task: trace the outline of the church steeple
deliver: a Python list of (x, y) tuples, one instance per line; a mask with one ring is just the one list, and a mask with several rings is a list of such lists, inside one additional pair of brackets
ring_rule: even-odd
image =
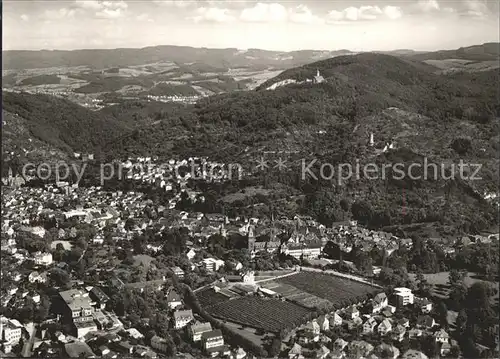
[(255, 245), (255, 238), (253, 225), (250, 225), (248, 229), (247, 239), (248, 241), (248, 249), (251, 253), (254, 251)]

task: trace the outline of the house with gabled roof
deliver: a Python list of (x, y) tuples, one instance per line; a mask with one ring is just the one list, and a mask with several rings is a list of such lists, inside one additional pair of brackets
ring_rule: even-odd
[(304, 359), (304, 357), (302, 354), (302, 346), (298, 345), (300, 344), (295, 343), (288, 353), (288, 358), (291, 359)]
[(377, 313), (381, 311), (383, 309), (388, 306), (388, 299), (385, 293), (383, 291), (382, 293), (378, 293), (372, 300), (372, 313)]
[(406, 333), (406, 328), (399, 324), (398, 324), (393, 328), (392, 333), (392, 335), (393, 339), (397, 341), (401, 341), (403, 340)]
[(318, 319), (317, 321), (320, 327), (320, 330), (323, 331), (328, 331), (330, 328), (330, 320), (329, 315), (321, 315)]
[(346, 319), (351, 320), (355, 319), (355, 318), (359, 317), (360, 313), (356, 306), (354, 305), (352, 305), (347, 308), (343, 312)]
[(333, 327), (342, 325), (343, 321), (341, 316), (339, 315), (337, 311), (333, 313), (330, 319), (330, 327), (333, 328)]
[(392, 331), (392, 325), (390, 321), (386, 318), (379, 324), (377, 330), (380, 335), (385, 335), (390, 332)]
[(434, 336), (436, 342), (439, 343), (448, 343), (449, 341), (450, 336), (449, 335), (444, 329), (440, 329), (439, 331), (435, 332), (433, 336)]
[(369, 317), (363, 324), (363, 333), (365, 334), (372, 333), (377, 325), (377, 321), (372, 317)]
[(323, 359), (327, 358), (330, 353), (330, 351), (326, 346), (322, 345), (318, 351), (316, 351), (316, 353), (315, 358), (319, 359)]
[(428, 329), (429, 329), (433, 328), (436, 324), (435, 319), (428, 315), (422, 315), (417, 318), (417, 322), (416, 324), (417, 328)]

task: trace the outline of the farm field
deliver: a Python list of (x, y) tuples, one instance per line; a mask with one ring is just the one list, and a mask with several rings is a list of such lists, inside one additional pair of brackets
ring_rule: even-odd
[(277, 293), (288, 300), (295, 303), (307, 308), (313, 309), (318, 308), (329, 308), (332, 304), (328, 300), (321, 298), (298, 289), (290, 285), (285, 284), (274, 281), (263, 283), (262, 287), (273, 291)]
[(254, 296), (247, 296), (223, 302), (212, 306), (206, 309), (211, 315), (219, 319), (229, 321), (268, 332), (277, 333), (282, 329), (286, 327), (293, 327), (300, 323), (301, 319), (307, 315), (310, 311), (293, 303), (272, 298), (262, 298)]
[(287, 284), (318, 297), (325, 299), (337, 306), (343, 306), (354, 299), (379, 292), (381, 289), (369, 285), (342, 278), (317, 272), (302, 272), (295, 275), (275, 280), (279, 283)]
[(229, 300), (229, 298), (220, 293), (216, 293), (210, 288), (205, 288), (196, 292), (196, 296), (201, 306), (206, 309), (217, 304), (222, 303)]

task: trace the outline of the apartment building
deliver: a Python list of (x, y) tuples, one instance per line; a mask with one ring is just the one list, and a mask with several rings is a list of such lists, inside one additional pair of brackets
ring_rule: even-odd
[(22, 336), (22, 331), (23, 327), (17, 320), (13, 319), (9, 319), (2, 316), (0, 319), (0, 342), (2, 342), (3, 351), (6, 353), (11, 353), (12, 347), (19, 343)]
[(59, 294), (65, 305), (63, 306), (62, 313), (65, 322), (73, 324), (72, 325), (71, 335), (81, 338), (88, 333), (97, 330), (97, 326), (93, 319), (93, 309), (91, 300), (89, 296), (89, 293), (83, 290), (75, 289), (61, 292)]
[(407, 288), (401, 287), (399, 287), (394, 289), (393, 298), (394, 296), (395, 303), (398, 308), (414, 303), (414, 296), (411, 290)]

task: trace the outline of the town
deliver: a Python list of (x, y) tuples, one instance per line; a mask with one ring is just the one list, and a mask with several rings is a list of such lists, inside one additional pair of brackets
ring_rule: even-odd
[[(195, 178), (170, 176), (165, 182), (165, 171), (150, 158), (130, 158), (121, 163), (128, 171), (123, 179), (137, 184), (137, 190), (114, 189), (98, 185), (81, 185), (55, 181), (34, 185), (10, 171), (2, 195), (1, 342), (2, 357), (80, 357), (195, 358), (199, 357), (244, 358), (270, 357), (303, 358), (413, 358), (458, 357), (468, 350), (489, 357), (498, 353), (498, 322), (479, 322), (487, 319), (475, 303), (487, 300), (490, 315), (498, 304), (498, 285), (493, 285), (495, 259), (482, 256), (486, 249), (498, 248), (498, 232), (466, 235), (448, 243), (432, 238), (407, 238), (365, 228), (351, 219), (326, 227), (310, 217), (297, 215), (293, 218), (231, 216), (224, 213), (211, 212), (203, 192), (192, 188), (189, 180), (208, 181), (202, 176)], [(480, 341), (463, 339), (472, 327)], [(170, 160), (173, 168), (185, 165), (189, 160)], [(472, 272), (482, 271), (484, 266), (484, 278), (474, 281)], [(151, 190), (164, 193), (160, 200), (150, 195)], [(153, 164), (149, 166), (134, 166), (133, 162)], [(471, 261), (458, 268), (464, 257)], [(433, 278), (445, 274), (441, 283)], [(417, 253), (420, 260), (414, 260), (411, 253)], [(90, 162), (94, 156), (83, 155)]]

